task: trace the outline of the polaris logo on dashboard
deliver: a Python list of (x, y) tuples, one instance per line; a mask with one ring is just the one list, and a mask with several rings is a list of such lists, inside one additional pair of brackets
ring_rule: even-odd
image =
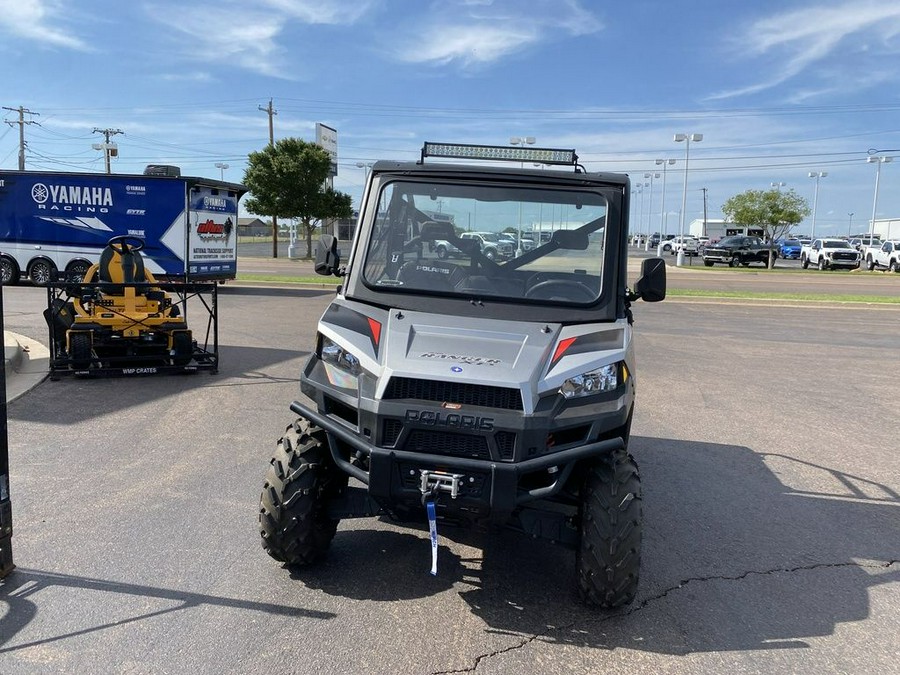
[(501, 363), (501, 359), (490, 358), (475, 356), (450, 354), (431, 352), (425, 352), (420, 355), (420, 358), (434, 359), (458, 362), (470, 365), (486, 365), (493, 366)]
[(432, 427), (443, 427), (481, 431), (492, 431), (494, 427), (494, 418), (489, 418), (456, 413), (444, 414), (439, 412), (427, 411), (407, 410), (405, 414), (405, 422)]

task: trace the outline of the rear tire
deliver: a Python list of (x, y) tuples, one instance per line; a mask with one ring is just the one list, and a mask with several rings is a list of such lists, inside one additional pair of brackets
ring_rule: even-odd
[(900, 272), (900, 264), (897, 260), (893, 260), (890, 262), (890, 266), (889, 268), (891, 272), (895, 273)]
[(809, 266), (809, 262), (808, 260), (805, 256), (801, 256), (801, 267), (806, 270)]
[(90, 334), (85, 332), (76, 332), (69, 335), (69, 355), (73, 369), (78, 370), (89, 368), (92, 360), (92, 343)]
[(710, 267), (714, 266), (714, 262), (710, 260), (704, 260), (704, 265), (708, 267)]
[(193, 342), (191, 333), (186, 331), (181, 331), (173, 334), (172, 339), (172, 363), (176, 366), (184, 366), (189, 364), (192, 359), (193, 353)]
[(583, 600), (589, 604), (604, 608), (612, 608), (628, 604), (634, 599), (637, 590), (641, 551), (642, 523), (641, 488), (638, 468), (633, 458), (623, 449), (595, 463), (590, 467), (583, 489), (580, 515), (581, 539), (576, 555), (578, 589)]
[(325, 555), (336, 532), (339, 520), (330, 518), (326, 511), (329, 500), (338, 495), (347, 483), (347, 476), (334, 465), (330, 457), (326, 433), (303, 418), (299, 418), (287, 428), (285, 434), (279, 441), (268, 471), (260, 500), (259, 526), (263, 547), (272, 558), (289, 565), (304, 566), (317, 562)]

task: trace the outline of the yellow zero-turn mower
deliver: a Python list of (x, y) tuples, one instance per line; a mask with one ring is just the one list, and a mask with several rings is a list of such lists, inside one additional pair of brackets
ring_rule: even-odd
[(109, 240), (97, 263), (89, 268), (81, 284), (71, 284), (68, 288), (69, 301), (56, 300), (58, 306), (49, 308), (47, 317), (68, 357), (69, 366), (76, 371), (96, 367), (116, 368), (125, 367), (187, 366), (193, 358), (194, 340), (177, 302), (173, 302), (172, 296), (153, 284), (158, 283), (144, 264), (140, 251), (144, 245), (143, 240), (132, 236), (118, 236)]

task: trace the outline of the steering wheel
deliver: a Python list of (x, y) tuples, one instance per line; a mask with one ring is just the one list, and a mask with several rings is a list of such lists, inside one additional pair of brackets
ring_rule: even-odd
[(132, 235), (120, 235), (110, 239), (106, 244), (115, 252), (122, 256), (126, 255), (130, 253), (142, 250), (145, 244), (144, 240)]
[(575, 302), (593, 302), (596, 298), (596, 294), (588, 287), (578, 282), (558, 279), (552, 279), (537, 283), (526, 291), (525, 298), (531, 299), (554, 300), (561, 300)]

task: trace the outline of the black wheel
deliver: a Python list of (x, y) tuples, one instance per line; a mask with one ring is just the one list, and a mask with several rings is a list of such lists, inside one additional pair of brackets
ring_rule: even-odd
[(704, 265), (708, 267), (712, 267), (714, 264), (714, 262), (710, 260), (704, 260)]
[(818, 261), (818, 270), (823, 271), (827, 269), (826, 262), (824, 257), (820, 257)]
[(641, 549), (642, 527), (641, 489), (638, 468), (633, 458), (624, 451), (619, 451), (591, 466), (582, 493), (580, 518), (581, 540), (576, 553), (577, 578), (580, 595), (585, 602), (603, 608), (612, 608), (627, 604), (633, 600), (637, 591)]
[(90, 264), (84, 261), (75, 261), (68, 266), (66, 270), (67, 280), (76, 283), (81, 283), (90, 266)]
[(484, 251), (484, 256), (489, 260), (493, 261), (497, 258), (497, 254), (496, 250), (492, 248), (489, 248)]
[(0, 259), (0, 284), (5, 285), (16, 285), (19, 281), (20, 274), (18, 267), (12, 259), (2, 256)]
[(437, 257), (442, 260), (446, 259), (448, 256), (447, 248), (443, 246), (439, 246), (437, 249), (436, 254), (437, 252)]
[(44, 260), (37, 260), (31, 263), (28, 271), (28, 275), (33, 284), (41, 286), (45, 285), (50, 282), (51, 276), (55, 270), (55, 266), (51, 262)]
[(801, 266), (803, 269), (807, 269), (809, 265), (809, 263), (808, 259), (804, 256), (802, 256), (801, 259)]
[(732, 257), (732, 258), (730, 262), (730, 266), (732, 267), (736, 267), (741, 264), (741, 259), (737, 256)]
[(896, 260), (892, 260), (889, 267), (890, 271), (894, 273), (900, 272), (900, 263)]
[(180, 331), (173, 334), (172, 339), (172, 363), (177, 366), (183, 366), (189, 364), (192, 359), (193, 351), (193, 346), (192, 333), (185, 331)]
[(866, 260), (866, 267), (868, 271), (873, 271), (875, 268), (875, 264), (873, 259), (870, 255)]
[(69, 356), (71, 360), (72, 368), (78, 370), (85, 369), (90, 366), (92, 358), (92, 343), (90, 334), (85, 332), (77, 332), (69, 334)]
[(275, 454), (270, 463), (260, 500), (259, 524), (263, 547), (272, 558), (290, 565), (305, 566), (320, 560), (327, 551), (339, 521), (328, 517), (326, 510), (329, 499), (337, 495), (347, 485), (347, 475), (337, 469), (330, 458), (325, 432), (304, 419), (300, 418), (287, 428), (285, 434), (278, 443)]

